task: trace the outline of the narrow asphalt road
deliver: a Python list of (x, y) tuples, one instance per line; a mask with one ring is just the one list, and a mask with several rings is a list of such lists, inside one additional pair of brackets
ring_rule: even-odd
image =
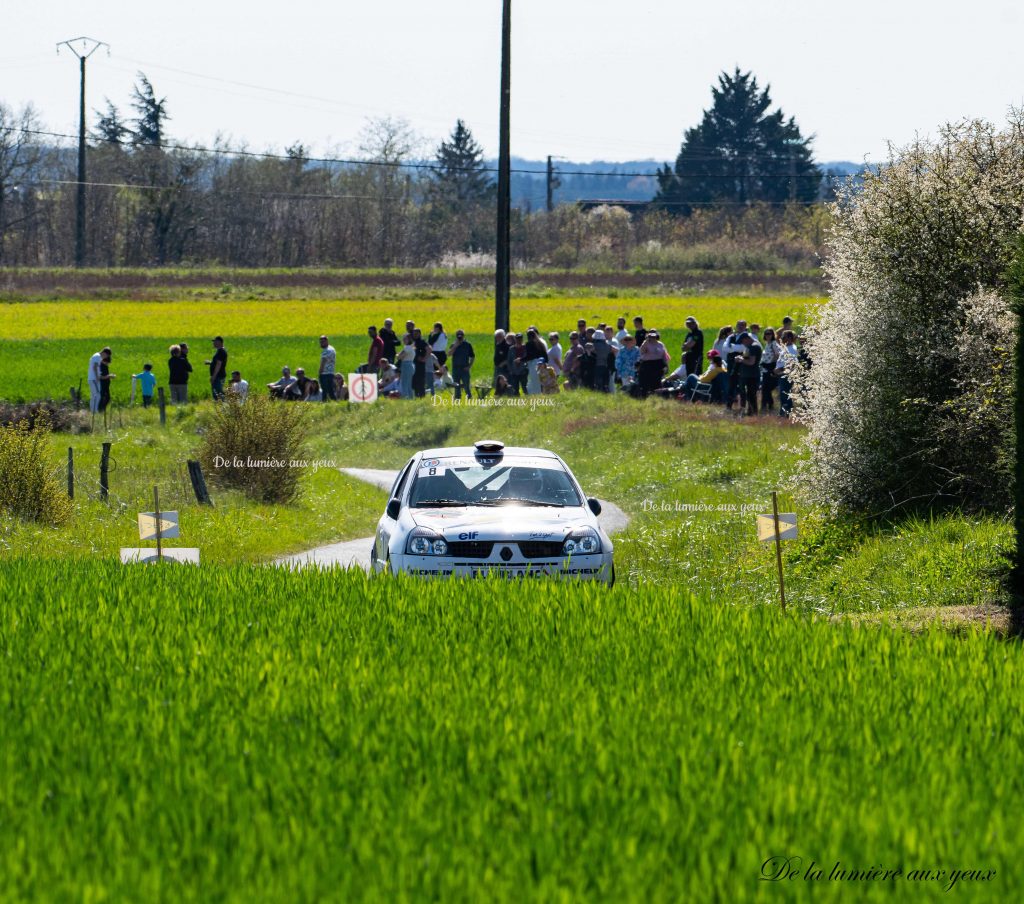
[[(275, 563), (294, 568), (305, 567), (328, 567), (333, 566), (370, 568), (370, 554), (375, 539), (371, 536), (324, 546), (276, 559)], [(342, 472), (356, 478), (380, 487), (389, 491), (399, 473), (395, 470), (342, 468)], [(609, 535), (623, 530), (628, 524), (628, 516), (615, 504), (601, 500), (602, 511), (598, 521)]]

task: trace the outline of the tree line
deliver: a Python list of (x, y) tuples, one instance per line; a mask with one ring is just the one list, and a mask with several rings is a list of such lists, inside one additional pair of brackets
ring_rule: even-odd
[[(169, 132), (169, 104), (140, 72), (126, 114), (109, 101), (94, 117), (88, 140), (86, 264), (105, 267), (192, 264), (365, 267), (484, 264), (494, 250), (495, 184), (478, 142), (461, 119), (426, 161), (411, 127), (401, 119), (370, 120), (360, 137), (358, 161), (317, 160), (298, 142), (281, 154), (252, 153), (216, 143), (210, 148), (175, 143)], [(673, 270), (680, 267), (757, 269), (816, 264), (828, 215), (810, 203), (820, 198), (821, 177), (797, 125), (772, 108), (769, 91), (740, 70), (722, 75), (701, 124), (687, 131), (676, 164), (657, 173), (657, 195), (640, 208), (562, 205), (551, 211), (513, 211), (513, 259), (520, 265), (642, 267)], [(74, 261), (76, 160), (72, 146), (55, 142), (30, 106), (16, 112), (0, 103), (0, 266), (64, 265)]]

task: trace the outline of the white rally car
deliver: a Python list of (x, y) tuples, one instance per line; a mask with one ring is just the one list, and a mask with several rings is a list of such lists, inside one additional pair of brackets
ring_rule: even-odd
[(596, 518), (602, 508), (596, 499), (587, 499), (566, 464), (553, 452), (528, 448), (508, 448), (498, 441), (480, 441), (472, 447), (434, 449), (416, 453), (402, 470), (392, 487), (386, 510), (378, 525), (371, 558), (373, 571), (445, 577), (496, 575), (512, 577), (550, 576), (602, 581), (610, 585), (614, 580), (613, 545)]

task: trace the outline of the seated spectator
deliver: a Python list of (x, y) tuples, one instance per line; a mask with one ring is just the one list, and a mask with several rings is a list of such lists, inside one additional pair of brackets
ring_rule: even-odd
[(378, 380), (378, 395), (387, 395), (400, 392), (401, 386), (400, 370), (392, 364), (389, 363), (387, 359), (382, 359)]
[(315, 402), (323, 401), (322, 390), (318, 380), (314, 379), (308, 379), (302, 401)]
[(236, 370), (232, 372), (230, 381), (227, 387), (227, 392), (237, 396), (240, 401), (245, 401), (247, 397), (249, 386), (248, 382), (242, 378), (240, 372)]
[(495, 397), (513, 397), (517, 395), (508, 378), (503, 373), (499, 373), (496, 380), (495, 393)]
[(380, 363), (378, 373), (378, 386), (388, 383), (395, 379), (400, 379), (399, 369), (392, 364), (387, 358), (383, 358)]
[(335, 386), (335, 398), (342, 401), (348, 400), (349, 394), (343, 374), (339, 373), (334, 374)]
[(435, 373), (433, 388), (434, 393), (443, 392), (447, 390), (454, 389), (455, 385), (454, 379), (451, 376), (446, 365), (439, 365)]
[(538, 367), (538, 375), (540, 380), (541, 392), (545, 394), (554, 394), (560, 391), (558, 376), (557, 372), (552, 364), (543, 364)]
[(306, 396), (307, 386), (310, 380), (302, 367), (296, 369), (294, 381), (284, 397), (289, 400), (304, 400)]
[(295, 383), (295, 377), (292, 376), (288, 366), (282, 367), (282, 376), (276, 381), (272, 383), (266, 384), (272, 398), (282, 399), (286, 399)]
[(720, 353), (713, 349), (708, 354), (709, 366), (702, 375), (691, 374), (685, 378), (684, 387), (685, 397), (692, 401), (695, 397), (695, 390), (698, 384), (713, 384), (718, 377), (728, 374)]

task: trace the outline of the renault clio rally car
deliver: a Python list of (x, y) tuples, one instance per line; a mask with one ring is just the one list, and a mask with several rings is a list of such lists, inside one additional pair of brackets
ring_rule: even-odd
[(601, 581), (610, 585), (614, 580), (613, 545), (596, 518), (602, 508), (596, 499), (588, 499), (564, 461), (553, 452), (529, 448), (507, 448), (499, 441), (478, 441), (475, 446), (425, 450), (414, 455), (396, 477), (385, 512), (379, 522), (371, 557), (374, 572), (399, 572), (436, 577), (496, 575), (515, 578), (547, 576)]

